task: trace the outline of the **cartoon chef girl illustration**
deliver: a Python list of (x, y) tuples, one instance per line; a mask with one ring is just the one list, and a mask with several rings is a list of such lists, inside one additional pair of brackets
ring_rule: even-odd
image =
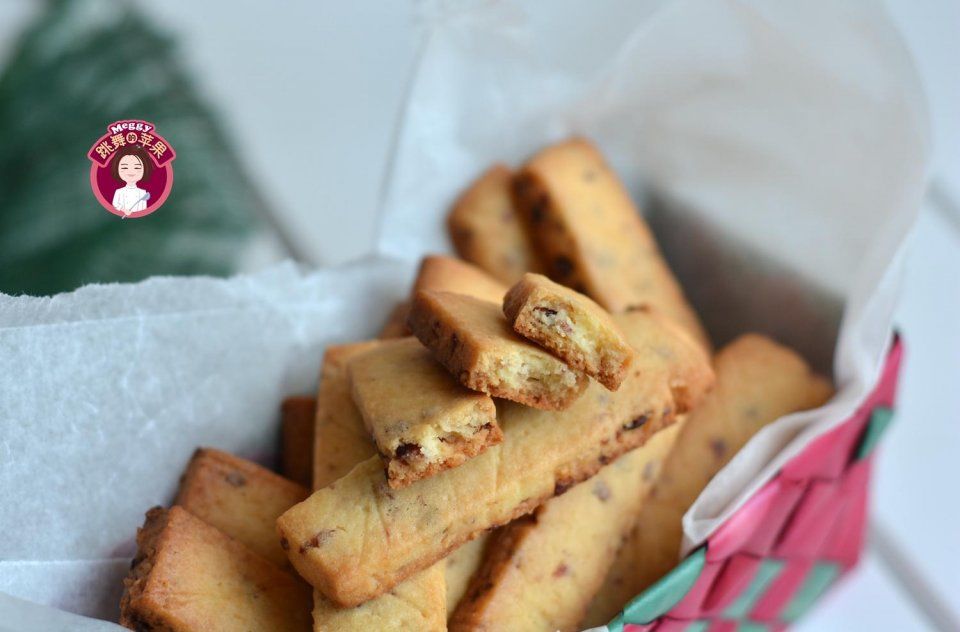
[(112, 204), (115, 209), (122, 212), (126, 217), (135, 212), (145, 210), (150, 196), (149, 192), (136, 186), (140, 182), (149, 179), (154, 167), (153, 163), (145, 149), (132, 145), (127, 145), (116, 152), (111, 163), (111, 175), (117, 182), (125, 184), (117, 188), (114, 194)]

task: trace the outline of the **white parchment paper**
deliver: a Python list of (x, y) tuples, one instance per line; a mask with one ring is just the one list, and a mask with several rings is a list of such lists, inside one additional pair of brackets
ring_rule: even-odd
[(817, 434), (846, 417), (873, 383), (889, 338), (904, 239), (914, 221), (923, 184), (928, 144), (925, 113), (916, 75), (878, 2), (620, 1), (581, 3), (421, 4), (425, 38), (385, 190), (378, 253), (403, 262), (377, 260), (310, 273), (287, 265), (231, 280), (161, 278), (134, 285), (93, 286), (50, 299), (0, 298), (0, 593), (0, 629), (109, 629), (109, 624), (77, 619), (15, 598), (115, 621), (120, 579), (134, 547), (132, 538), (148, 506), (169, 503), (183, 467), (196, 445), (214, 445), (263, 461), (272, 459), (278, 402), (286, 394), (312, 392), (323, 346), (372, 335), (394, 300), (405, 293), (415, 260), (424, 253), (449, 250), (441, 221), (448, 204), (467, 181), (495, 159), (515, 164), (544, 144), (576, 132), (596, 139), (635, 194), (718, 346), (744, 330), (764, 331), (797, 348), (837, 381), (838, 397), (820, 410), (790, 416), (763, 430), (710, 485), (684, 519), (687, 546), (700, 541), (781, 463)]
[[(0, 297), (0, 508), (0, 592), (72, 612), (116, 621), (123, 577), (135, 550), (134, 536), (149, 506), (170, 504), (183, 469), (197, 446), (215, 446), (269, 465), (276, 453), (279, 403), (286, 394), (315, 394), (321, 352), (327, 344), (367, 339), (375, 333), (396, 300), (406, 293), (413, 267), (401, 263), (381, 261), (305, 273), (291, 263), (227, 281), (208, 278), (157, 278), (133, 285), (95, 285), (52, 298)], [(37, 630), (17, 621), (34, 621), (38, 612), (14, 600), (1, 599), (0, 629)], [(72, 629), (50, 622), (51, 629)]]

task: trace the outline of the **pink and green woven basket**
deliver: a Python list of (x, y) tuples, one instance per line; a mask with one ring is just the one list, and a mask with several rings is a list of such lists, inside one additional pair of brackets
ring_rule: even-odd
[(839, 578), (856, 564), (863, 548), (868, 514), (869, 483), (875, 446), (890, 422), (903, 351), (900, 339), (896, 339), (886, 360), (878, 385), (851, 418), (817, 439), (789, 463), (708, 539), (658, 582), (630, 601), (608, 627), (611, 632), (748, 632), (784, 629), (803, 615)]

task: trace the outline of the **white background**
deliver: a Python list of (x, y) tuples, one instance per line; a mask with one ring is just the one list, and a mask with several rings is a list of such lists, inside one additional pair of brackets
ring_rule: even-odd
[[(139, 3), (165, 27), (181, 36), (182, 55), (236, 140), (237, 149), (272, 206), (276, 234), (264, 237), (247, 259), (251, 268), (288, 254), (314, 264), (334, 263), (361, 256), (370, 250), (383, 173), (405, 85), (420, 38), (407, 2), (287, 2), (282, 10), (271, 2), (201, 2), (178, 0), (154, 3)], [(804, 630), (919, 630), (960, 628), (960, 556), (955, 525), (960, 522), (960, 355), (960, 164), (960, 0), (891, 0), (887, 3), (913, 54), (928, 93), (935, 149), (932, 187), (915, 233), (898, 323), (905, 336), (908, 352), (896, 423), (883, 444), (876, 483), (872, 541), (864, 565), (799, 626)], [(38, 7), (33, 0), (0, 1), (0, 61), (6, 58), (13, 36)]]

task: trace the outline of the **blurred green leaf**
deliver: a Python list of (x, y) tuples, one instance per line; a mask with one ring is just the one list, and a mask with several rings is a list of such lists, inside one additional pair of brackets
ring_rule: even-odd
[[(245, 175), (214, 115), (201, 99), (179, 63), (171, 40), (158, 33), (129, 4), (88, 0), (57, 0), (48, 4), (40, 17), (22, 36), (0, 78), (0, 292), (44, 295), (69, 290), (89, 282), (134, 281), (153, 275), (230, 274), (265, 212), (256, 190)], [(164, 207), (143, 219), (123, 220), (103, 210), (90, 191), (87, 152), (109, 123), (123, 119), (149, 120), (176, 149), (175, 183)]]

